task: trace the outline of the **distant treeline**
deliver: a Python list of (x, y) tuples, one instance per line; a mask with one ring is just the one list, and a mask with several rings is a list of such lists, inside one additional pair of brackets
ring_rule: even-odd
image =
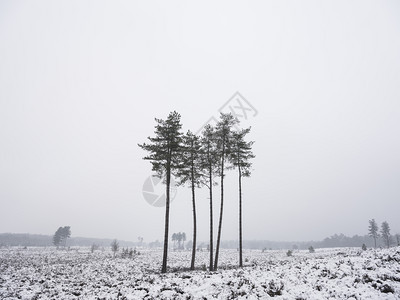
[[(53, 241), (53, 236), (48, 235), (30, 234), (22, 234), (4, 233), (0, 235), (0, 247), (10, 246), (43, 247), (49, 247), (54, 246)], [(109, 247), (114, 239), (102, 239), (92, 238), (74, 237), (70, 237), (67, 242), (67, 247), (81, 246), (85, 247), (85, 246), (89, 247), (95, 244), (101, 247)], [(121, 247), (136, 247), (141, 243), (137, 242), (123, 241), (118, 241)]]
[[(295, 242), (283, 242), (259, 240), (244, 240), (243, 245), (245, 249), (275, 250), (280, 249), (308, 249), (311, 245), (315, 248), (346, 247), (360, 247), (364, 244), (368, 247), (374, 247), (374, 242), (373, 238), (367, 235), (363, 236), (356, 235), (351, 238), (342, 234), (336, 234), (321, 241)], [(33, 234), (20, 234), (4, 233), (0, 235), (0, 247), (11, 246), (22, 246), (49, 247), (53, 246), (52, 236)], [(95, 244), (101, 247), (110, 247), (113, 239), (103, 239), (76, 237), (71, 237), (68, 241), (67, 245), (72, 247), (77, 246), (89, 247)], [(118, 241), (121, 247), (136, 247), (141, 246), (153, 248), (163, 246), (157, 241), (148, 243), (140, 242)], [(221, 247), (227, 249), (234, 249), (238, 248), (238, 241), (221, 241)], [(200, 242), (198, 247), (206, 250), (208, 244)], [(376, 245), (384, 247), (384, 242), (379, 239)], [(393, 239), (392, 247), (398, 244), (394, 238)], [(191, 242), (186, 243), (188, 247)]]
[[(349, 237), (342, 234), (336, 234), (321, 241), (293, 242), (286, 242), (258, 240), (247, 240), (243, 241), (245, 249), (264, 249), (268, 250), (270, 249), (274, 250), (281, 249), (298, 249), (302, 250), (308, 249), (311, 245), (315, 248), (321, 248), (344, 247), (360, 247), (364, 244), (368, 247), (374, 247), (374, 242), (373, 238), (367, 235), (363, 236), (356, 235), (352, 237)], [(228, 248), (233, 249), (237, 248), (238, 241), (225, 241), (220, 244), (224, 248)], [(381, 242), (383, 248), (385, 243)]]

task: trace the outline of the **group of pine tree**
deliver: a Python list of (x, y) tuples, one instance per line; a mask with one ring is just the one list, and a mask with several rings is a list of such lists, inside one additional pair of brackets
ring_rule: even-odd
[[(179, 185), (188, 184), (192, 192), (193, 222), (193, 239), (191, 269), (195, 269), (196, 241), (197, 224), (196, 217), (196, 188), (207, 187), (209, 191), (210, 247), (209, 271), (216, 270), (218, 266), (224, 203), (224, 179), (227, 170), (236, 169), (238, 173), (239, 207), (239, 266), (243, 266), (242, 251), (242, 178), (251, 176), (251, 159), (255, 157), (252, 152), (252, 146), (254, 142), (244, 140), (251, 128), (237, 129), (240, 121), (231, 114), (221, 114), (216, 126), (206, 125), (200, 135), (196, 135), (189, 131), (183, 135), (180, 114), (174, 111), (169, 114), (166, 120), (156, 118), (155, 137), (148, 137), (149, 143), (140, 144), (138, 146), (149, 153), (143, 159), (151, 161), (152, 169), (160, 178), (164, 178), (166, 189), (165, 223), (163, 259), (161, 272), (165, 273), (167, 269), (169, 223), (171, 176), (175, 176)], [(217, 236), (215, 251), (215, 258), (213, 251), (214, 247), (213, 226), (213, 188), (216, 184), (214, 177), (219, 177), (220, 191), (220, 206)]]
[[(369, 235), (374, 239), (374, 243), (375, 249), (377, 245), (376, 243), (377, 239), (381, 236), (386, 246), (389, 248), (392, 242), (392, 237), (390, 233), (390, 227), (387, 221), (382, 222), (380, 231), (379, 233), (379, 228), (374, 218), (373, 220), (369, 220), (369, 224), (368, 231)], [(399, 237), (400, 236), (396, 235), (397, 240), (397, 244), (399, 244)]]
[[(184, 243), (186, 240), (186, 233), (184, 232), (180, 232), (176, 233), (173, 233), (172, 236), (172, 241), (175, 242), (173, 243), (178, 242), (178, 249), (183, 249), (184, 247)], [(174, 243), (174, 248), (175, 250), (176, 246)]]

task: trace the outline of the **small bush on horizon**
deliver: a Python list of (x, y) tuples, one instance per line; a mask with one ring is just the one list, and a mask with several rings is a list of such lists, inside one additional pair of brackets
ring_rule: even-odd
[(315, 253), (315, 248), (314, 250), (313, 246), (311, 246), (308, 248), (310, 254), (311, 253)]
[(365, 244), (362, 245), (362, 250), (365, 251), (367, 250), (367, 248)]
[(293, 251), (292, 250), (288, 250), (286, 254), (289, 258), (291, 256), (293, 255)]
[(135, 255), (139, 255), (139, 252), (136, 251), (136, 249), (122, 248), (122, 252), (121, 257), (124, 258), (131, 258)]

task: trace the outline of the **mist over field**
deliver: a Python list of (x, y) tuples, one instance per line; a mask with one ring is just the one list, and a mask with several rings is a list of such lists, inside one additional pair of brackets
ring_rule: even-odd
[(0, 299), (48, 300), (53, 299), (294, 299), (399, 299), (400, 291), (400, 83), (400, 1), (370, 1), (159, 1), (50, 0), (20, 1), (2, 0), (0, 8)]

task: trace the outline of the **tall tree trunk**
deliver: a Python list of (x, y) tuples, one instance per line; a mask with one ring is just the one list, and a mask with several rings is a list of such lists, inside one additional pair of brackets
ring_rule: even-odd
[(224, 150), (225, 152), (224, 146), (222, 150), (221, 167), (221, 195), (220, 212), (219, 223), (217, 241), (216, 250), (214, 266), (214, 270), (217, 270), (218, 266), (218, 261), (220, 244), (221, 236), (222, 223), (223, 211), (223, 203), (224, 187), (223, 182), (224, 184)]
[(209, 181), (210, 205), (210, 245), (209, 243), (210, 259), (209, 270), (212, 271), (213, 271), (213, 210), (212, 191), (212, 170), (210, 165), (209, 174)]
[(243, 267), (242, 250), (242, 199), (241, 180), (241, 174), (240, 163), (238, 167), (239, 175), (239, 267)]
[(197, 231), (196, 226), (196, 215), (195, 196), (195, 186), (193, 180), (193, 174), (192, 176), (192, 195), (193, 213), (193, 240), (192, 251), (191, 270), (194, 270), (195, 266), (196, 244)]
[(170, 199), (170, 176), (171, 176), (170, 172), (170, 168), (171, 167), (167, 166), (166, 179), (166, 203), (165, 224), (164, 245), (163, 253), (163, 257), (162, 268), (161, 272), (166, 274), (167, 270), (167, 266), (168, 246), (168, 239), (169, 223), (169, 219)]

